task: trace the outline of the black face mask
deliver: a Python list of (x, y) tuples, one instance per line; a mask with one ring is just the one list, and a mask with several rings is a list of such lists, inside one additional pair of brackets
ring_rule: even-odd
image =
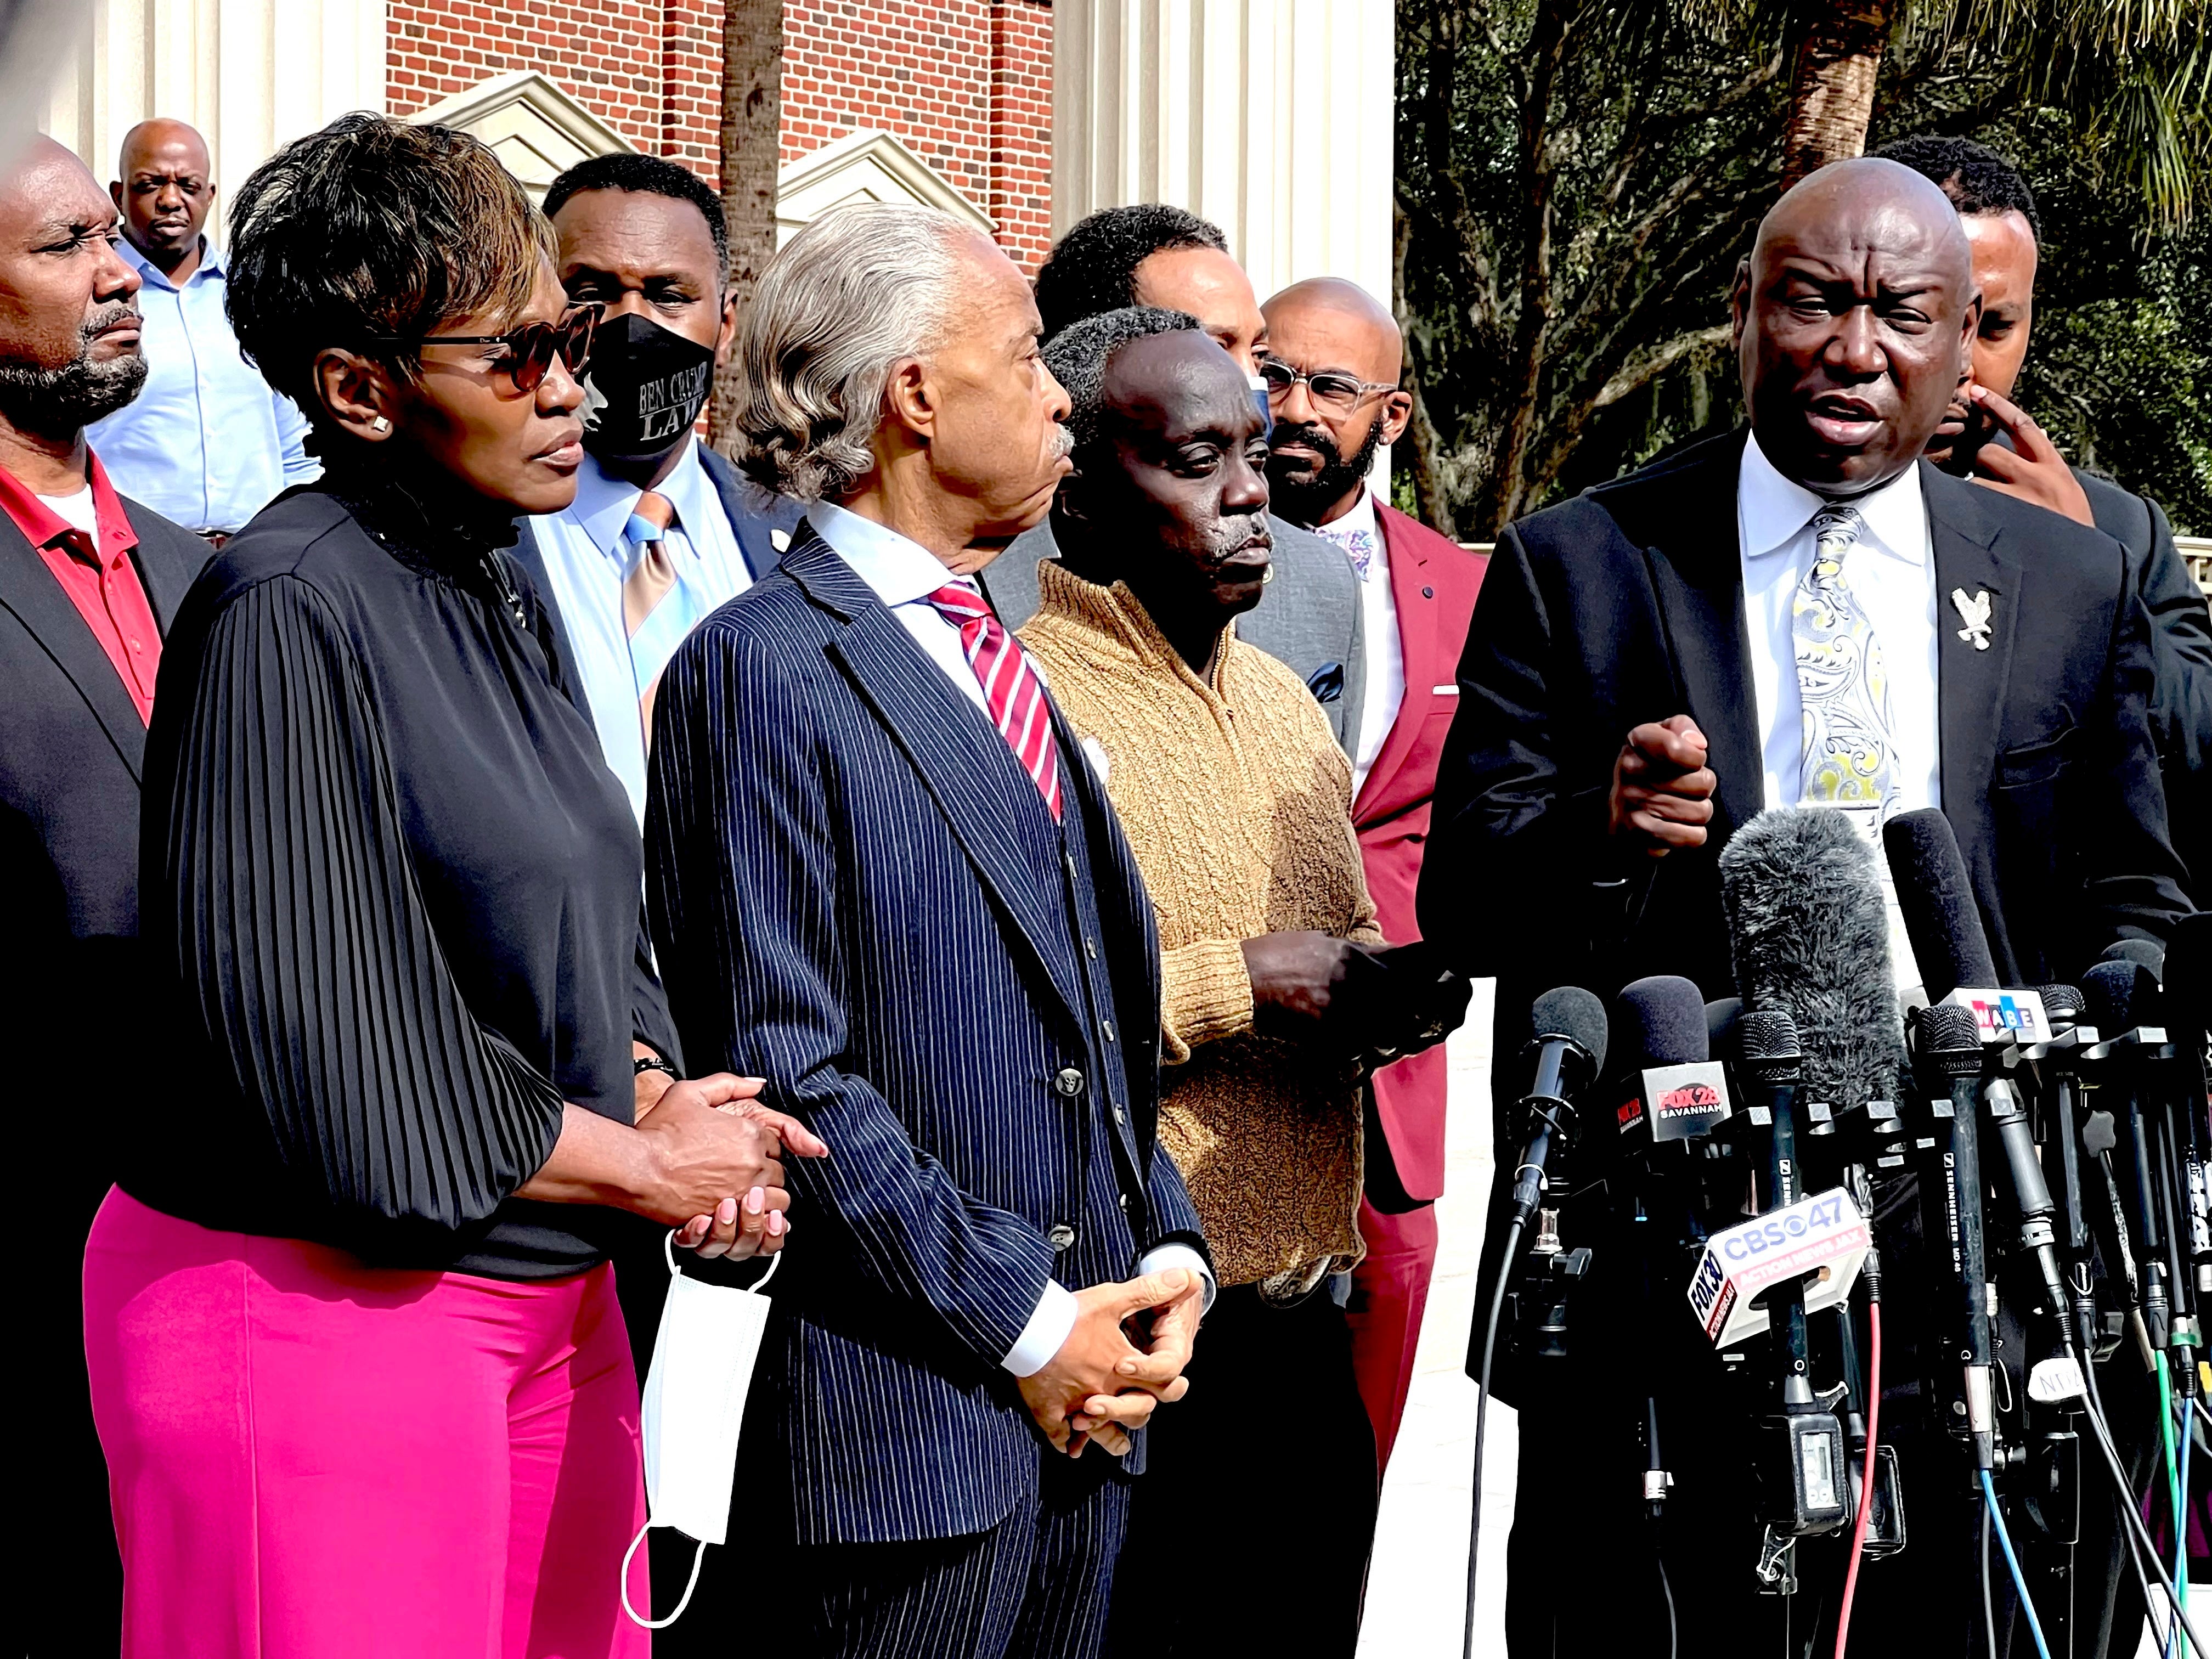
[(584, 447), (604, 460), (632, 461), (656, 459), (676, 448), (695, 425), (710, 394), (714, 367), (714, 351), (640, 315), (632, 313), (604, 322), (597, 331), (581, 382), (586, 395), (581, 415), (586, 430)]

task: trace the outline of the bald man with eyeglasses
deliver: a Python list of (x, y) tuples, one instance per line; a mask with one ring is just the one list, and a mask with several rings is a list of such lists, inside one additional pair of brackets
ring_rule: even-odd
[[(1369, 481), (1378, 450), (1402, 436), (1412, 410), (1411, 394), (1401, 388), (1402, 336), (1389, 309), (1352, 282), (1322, 277), (1291, 285), (1266, 303), (1267, 351), (1260, 364), (1273, 414), (1267, 472), (1275, 511), (1342, 550), (1358, 578), (1365, 669), (1353, 759), (1353, 815), (1368, 882), (1386, 938), (1399, 945), (1419, 938), (1414, 903), (1439, 757), (1458, 702), (1455, 667), (1487, 562), (1376, 498)], [(1359, 1225), (1369, 1252), (1353, 1274), (1348, 1310), (1358, 1384), (1376, 1432), (1379, 1480), (1402, 1416), (1437, 1244), (1434, 1202), (1443, 1188), (1446, 1061), (1441, 1046), (1400, 1060), (1374, 1075), (1367, 1131), (1367, 1176)]]

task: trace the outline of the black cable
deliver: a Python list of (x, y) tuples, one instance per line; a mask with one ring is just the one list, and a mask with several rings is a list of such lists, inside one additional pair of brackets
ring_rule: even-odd
[(1668, 1659), (1677, 1659), (1678, 1642), (1675, 1607), (1662, 1557), (1655, 1540), (1653, 1559), (1664, 1598), (1668, 1629)]
[[(2156, 1598), (2153, 1595), (2148, 1577), (2144, 1570), (2142, 1551), (2132, 1531), (2123, 1527), (2121, 1534), (2142, 1595), (2147, 1620), (2150, 1619)], [(2101, 1416), (2104, 1409), (2094, 1369), (2094, 1364), (2081, 1367), (2087, 1389), (2086, 1407)], [(2128, 1506), (2124, 1498), (2121, 1507)]]
[(1487, 1315), (1478, 1387), (1463, 1646), (1464, 1659), (1473, 1659), (1475, 1632), (1480, 1527), (1483, 1494), (1482, 1476), (1492, 1369), (1498, 1330), (1516, 1252), (1526, 1220), (1517, 1216), (1510, 1222), (1499, 1261), (1498, 1275)]
[(2185, 1599), (2163, 1569), (2158, 1547), (2149, 1536), (2136, 1505), (2130, 1482), (2100, 1409), (2093, 1409), (2087, 1414), (2106, 1465), (2123, 1498), (2118, 1508), (2128, 1522), (2130, 1532), (2141, 1547), (2148, 1571), (2157, 1580), (2191, 1649), (2203, 1659), (2212, 1651), (2202, 1644), (2187, 1613)]
[(1981, 1595), (1989, 1659), (2000, 1659), (1994, 1620), (1990, 1546), (1991, 1536), (1991, 1515), (1990, 1504), (1985, 1498), (1983, 1504), (1978, 1554), (1979, 1559)]

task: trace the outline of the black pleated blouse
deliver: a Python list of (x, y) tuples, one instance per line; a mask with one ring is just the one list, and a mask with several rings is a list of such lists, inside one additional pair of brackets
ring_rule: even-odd
[(404, 490), (352, 479), (283, 496), (213, 559), (187, 597), (166, 644), (145, 760), (141, 920), (173, 1058), (161, 1075), (131, 1080), (139, 1109), (120, 1184), (142, 1202), (210, 1227), (333, 1243), (371, 1262), (533, 1280), (577, 1272), (603, 1259), (609, 1212), (514, 1198), (555, 1146), (565, 1100), (626, 1123), (633, 1113), (632, 1036), (674, 1054), (665, 1008), (641, 940), (641, 848), (629, 805), (557, 665), (553, 612), (501, 546), (511, 526), (437, 521)]

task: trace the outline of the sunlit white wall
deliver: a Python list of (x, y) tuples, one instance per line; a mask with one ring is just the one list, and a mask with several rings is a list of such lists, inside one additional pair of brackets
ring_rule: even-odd
[(1392, 0), (1059, 0), (1054, 9), (1053, 204), (1055, 235), (1096, 208), (1154, 199), (1183, 206), (1221, 225), (1263, 300), (1290, 282), (1322, 274), (1351, 278), (1387, 302), (1391, 279), (1395, 21)]
[(184, 119), (208, 138), (222, 205), (250, 171), (278, 146), (349, 110), (385, 107), (386, 0), (84, 0), (77, 49), (59, 67), (40, 126), (82, 157), (103, 184), (112, 179), (120, 138), (134, 123), (156, 115)]

